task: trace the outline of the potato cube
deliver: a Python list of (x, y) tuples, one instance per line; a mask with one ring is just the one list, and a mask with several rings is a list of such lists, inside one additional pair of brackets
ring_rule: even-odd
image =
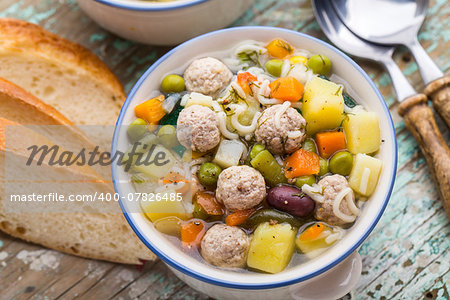
[(295, 246), (296, 229), (295, 231), (290, 224), (286, 223), (272, 225), (267, 222), (261, 224), (256, 228), (250, 246), (247, 264), (249, 267), (270, 273), (277, 273), (282, 271), (287, 266), (291, 259)]
[(375, 112), (360, 111), (355, 114), (348, 114), (343, 123), (343, 126), (347, 141), (347, 149), (354, 154), (361, 153), (373, 153), (379, 150), (381, 142), (380, 134), (379, 119)]
[(343, 119), (344, 105), (344, 100), (342, 94), (342, 87), (330, 81), (318, 77), (314, 77), (305, 84), (305, 91), (303, 97), (302, 113), (307, 123), (307, 133), (311, 135), (319, 131), (333, 129), (341, 126), (341, 123)]
[(374, 191), (377, 185), (379, 177), (382, 167), (382, 161), (367, 155), (359, 153), (356, 156), (352, 170), (349, 176), (349, 184), (352, 189), (358, 193), (364, 196), (370, 196)]

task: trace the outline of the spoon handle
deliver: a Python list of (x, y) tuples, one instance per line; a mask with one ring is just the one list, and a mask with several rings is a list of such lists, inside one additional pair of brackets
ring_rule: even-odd
[(400, 103), (398, 110), (399, 114), (404, 118), (405, 124), (417, 141), (426, 159), (438, 189), (442, 203), (448, 217), (450, 218), (450, 150), (446, 144), (436, 124), (432, 111), (427, 105), (427, 97), (423, 94), (418, 94), (409, 97)]
[(430, 57), (421, 45), (419, 41), (416, 38), (406, 45), (411, 51), (412, 55), (413, 55), (418, 67), (420, 73), (425, 84), (427, 84), (443, 76), (443, 73)]
[(435, 109), (446, 123), (450, 129), (450, 75), (447, 75), (432, 82), (425, 88), (424, 92), (432, 101), (433, 105)]

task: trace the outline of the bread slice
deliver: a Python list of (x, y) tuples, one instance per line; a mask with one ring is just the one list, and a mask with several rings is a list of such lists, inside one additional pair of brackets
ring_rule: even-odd
[[(117, 208), (117, 203), (111, 202), (100, 205), (93, 205), (84, 202), (56, 203), (12, 202), (7, 196), (11, 190), (18, 193), (33, 192), (37, 194), (46, 195), (49, 191), (64, 194), (113, 193), (112, 187), (101, 180), (89, 167), (83, 166), (57, 167), (48, 165), (46, 159), (40, 167), (31, 168), (22, 163), (28, 159), (29, 153), (25, 150), (31, 144), (53, 146), (52, 141), (38, 133), (30, 129), (4, 118), (0, 118), (0, 186), (1, 190), (0, 205), (0, 229), (13, 236), (57, 250), (84, 257), (99, 259), (128, 264), (140, 264), (140, 259), (147, 260), (155, 259), (155, 257), (134, 234), (121, 213), (104, 213)], [(39, 182), (34, 182), (34, 178), (39, 178)], [(70, 179), (70, 184), (64, 183)], [(26, 178), (30, 180), (17, 180)]]
[(77, 125), (114, 125), (125, 97), (122, 86), (115, 76), (99, 58), (87, 49), (45, 30), (34, 24), (19, 20), (11, 19), (0, 19), (0, 76), (16, 84), (55, 108)]

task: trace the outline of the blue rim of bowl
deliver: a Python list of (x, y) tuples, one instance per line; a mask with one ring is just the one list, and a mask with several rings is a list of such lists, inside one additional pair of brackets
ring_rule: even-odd
[[(201, 274), (178, 262), (157, 249), (144, 235), (135, 223), (133, 219), (126, 210), (121, 197), (119, 197), (119, 203), (125, 217), (128, 222), (136, 234), (147, 247), (168, 265), (185, 274), (207, 283), (224, 287), (229, 288), (249, 290), (256, 290), (277, 288), (290, 285), (310, 279), (323, 273), (337, 265), (358, 249), (358, 248), (373, 230), (387, 207), (394, 185), (397, 168), (397, 145), (395, 129), (389, 110), (382, 96), (374, 83), (366, 73), (356, 63), (340, 50), (329, 44), (314, 37), (288, 29), (264, 26), (243, 26), (239, 27), (223, 29), (207, 33), (187, 41), (168, 52), (152, 65), (139, 79), (130, 92), (122, 107), (117, 121), (115, 127), (111, 149), (111, 153), (115, 153), (119, 135), (119, 129), (125, 114), (131, 101), (142, 84), (151, 73), (164, 61), (186, 45), (198, 40), (203, 39), (215, 34), (227, 31), (238, 31), (246, 29), (262, 30), (267, 29), (288, 32), (314, 41), (324, 46), (337, 53), (357, 69), (370, 85), (376, 94), (388, 118), (390, 130), (394, 139), (393, 143), (394, 149), (394, 155), (390, 187), (386, 193), (383, 205), (369, 228), (351, 248), (333, 262), (304, 276), (285, 281), (276, 282), (264, 284), (241, 284), (237, 282), (229, 282)], [(112, 164), (111, 167), (114, 189), (120, 196), (121, 194), (115, 179), (116, 175), (115, 168), (119, 166)]]
[(118, 8), (136, 11), (166, 11), (180, 9), (189, 7), (204, 3), (211, 0), (192, 0), (188, 2), (184, 2), (178, 3), (180, 1), (172, 1), (161, 3), (155, 3), (142, 1), (142, 3), (124, 4), (109, 0), (93, 0), (99, 3), (113, 7)]

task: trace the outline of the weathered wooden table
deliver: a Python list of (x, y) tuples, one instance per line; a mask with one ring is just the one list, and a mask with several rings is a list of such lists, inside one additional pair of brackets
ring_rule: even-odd
[[(395, 96), (388, 75), (377, 65), (368, 62), (358, 61), (377, 84), (391, 109), (396, 126), (399, 149), (398, 172), (394, 192), (386, 211), (375, 230), (360, 249), (364, 264), (362, 277), (354, 293), (356, 298), (395, 299), (450, 299), (450, 226), (440, 202), (425, 161), (416, 143), (404, 126), (403, 122), (396, 112)], [(0, 299), (71, 299), (77, 297), (85, 299), (104, 299), (108, 298), (125, 299), (133, 298), (152, 299), (203, 299), (208, 298), (191, 289), (180, 281), (159, 261), (149, 263), (141, 268), (79, 258), (62, 254), (29, 244), (0, 233)], [(121, 39), (103, 30), (81, 11), (74, 0), (0, 0), (0, 17), (9, 17), (27, 20), (84, 45), (101, 57), (120, 79), (128, 91), (145, 70), (170, 48), (145, 46)], [(232, 25), (268, 25), (294, 29), (326, 40), (314, 18), (309, 0), (256, 0), (254, 5)], [(450, 68), (450, 6), (447, 0), (431, 0), (427, 20), (419, 35), (421, 43), (445, 73)], [(395, 55), (395, 60), (413, 85), (419, 90), (424, 88), (415, 63), (405, 48), (399, 48)], [(439, 119), (441, 129), (449, 142), (450, 133)]]

